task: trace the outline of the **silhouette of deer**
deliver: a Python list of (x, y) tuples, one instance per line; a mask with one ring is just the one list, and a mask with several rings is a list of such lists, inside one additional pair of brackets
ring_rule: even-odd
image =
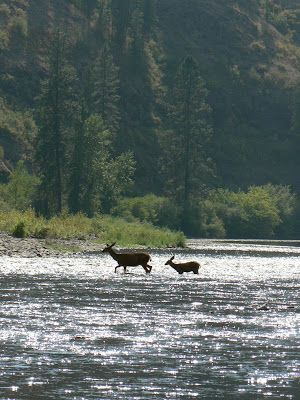
[(177, 264), (173, 262), (175, 256), (172, 256), (165, 264), (165, 265), (169, 265), (176, 270), (179, 274), (183, 274), (185, 272), (193, 272), (194, 274), (198, 274), (199, 269), (200, 265), (199, 263), (194, 261), (182, 263), (177, 263)]
[(124, 268), (124, 272), (126, 272), (127, 265), (128, 266), (137, 266), (141, 265), (147, 273), (151, 273), (152, 267), (148, 263), (151, 259), (149, 254), (145, 253), (118, 253), (114, 251), (112, 247), (115, 246), (116, 242), (110, 245), (106, 244), (108, 245), (101, 251), (104, 253), (106, 252), (110, 254), (110, 255), (118, 264), (115, 268), (115, 274), (117, 270), (117, 268), (122, 267)]

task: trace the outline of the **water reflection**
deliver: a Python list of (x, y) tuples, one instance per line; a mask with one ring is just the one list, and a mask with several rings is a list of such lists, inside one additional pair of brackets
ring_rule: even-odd
[[(188, 274), (181, 276), (164, 264), (171, 252), (152, 252), (153, 266), (152, 275), (146, 276), (142, 268), (129, 269), (129, 274), (114, 273), (114, 262), (105, 255), (81, 258), (45, 259), (22, 259), (2, 257), (0, 269), (0, 393), (4, 399), (172, 399), (214, 398), (227, 399), (299, 398), (300, 393), (299, 284), (299, 256), (287, 257), (283, 254), (271, 257), (256, 256), (246, 245), (245, 254), (233, 255), (210, 253), (201, 254), (203, 248), (177, 254), (176, 259), (184, 260), (197, 259), (202, 266), (198, 275)], [(258, 309), (265, 304), (268, 310)]]

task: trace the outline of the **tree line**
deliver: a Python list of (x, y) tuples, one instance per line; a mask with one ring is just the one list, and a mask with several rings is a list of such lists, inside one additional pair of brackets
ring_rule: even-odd
[[(75, 2), (79, 7), (83, 7), (88, 19), (85, 34), (90, 35), (92, 15), (97, 17), (102, 41), (80, 51), (81, 43), (72, 41), (60, 27), (53, 29), (51, 44), (48, 49), (48, 77), (42, 82), (36, 109), (38, 129), (34, 162), (40, 180), (40, 189), (35, 205), (39, 212), (48, 216), (60, 213), (65, 206), (73, 213), (82, 212), (92, 217), (97, 212), (109, 213), (121, 195), (132, 194), (137, 187), (147, 186), (147, 175), (164, 183), (161, 193), (170, 197), (181, 208), (181, 221), (178, 227), (188, 232), (192, 200), (195, 196), (199, 195), (212, 171), (212, 165), (207, 150), (212, 131), (210, 120), (211, 109), (207, 102), (207, 91), (194, 57), (188, 56), (178, 65), (172, 88), (161, 96), (164, 118), (160, 135), (156, 134), (154, 103), (151, 99), (152, 86), (147, 54), (147, 45), (155, 25), (154, 1), (139, 1), (133, 2), (103, 1), (99, 2)], [(88, 57), (80, 63), (74, 61), (78, 52)], [(153, 183), (147, 189), (148, 193), (153, 190)], [(143, 185), (133, 184), (142, 179)], [(142, 135), (140, 129), (147, 130)], [(154, 167), (158, 176), (154, 176)], [(157, 142), (152, 148), (153, 141)]]
[[(214, 66), (220, 69), (219, 75), (210, 74), (203, 59), (200, 63), (186, 50), (184, 56), (173, 53), (173, 59), (163, 46), (157, 13), (157, 0), (67, 0), (65, 9), (52, 1), (44, 3), (42, 31), (49, 41), (42, 43), (42, 49), (27, 45), (31, 60), (39, 59), (40, 71), (34, 71), (31, 86), (25, 76), (23, 102), (30, 105), (29, 112), (9, 111), (13, 98), (6, 89), (6, 100), (0, 87), (0, 105), (4, 117), (0, 116), (0, 126), (8, 127), (15, 137), (21, 136), (25, 146), (19, 151), (25, 160), (11, 174), (6, 188), (2, 187), (3, 198), (9, 199), (23, 179), (28, 188), (15, 191), (19, 197), (13, 196), (10, 202), (20, 209), (31, 205), (40, 214), (50, 218), (66, 210), (73, 214), (81, 212), (91, 217), (98, 213), (121, 215), (130, 220), (136, 218), (160, 225), (182, 230), (189, 235), (208, 236), (246, 236), (240, 225), (256, 237), (260, 235), (250, 224), (251, 215), (259, 215), (266, 223), (265, 236), (283, 236), (282, 224), (292, 226), (285, 235), (295, 237), (297, 229), (279, 210), (272, 189), (253, 190), (253, 184), (260, 185), (272, 182), (290, 198), (294, 196), (291, 189), (281, 183), (297, 183), (296, 171), (299, 143), (299, 89), (294, 90), (293, 102), (286, 102), (286, 93), (252, 73), (247, 72), (220, 55)], [(18, 23), (23, 29), (14, 29), (20, 43), (26, 43), (26, 35), (38, 33), (36, 22), (27, 26), (22, 19), (26, 12), (22, 11), (18, 16)], [(280, 152), (280, 166), (286, 157), (286, 170), (272, 163), (275, 152)], [(291, 201), (289, 216), (297, 214), (298, 201)], [(40, 6), (32, 2), (29, 13), (33, 19), (34, 12), (40, 12)], [(0, 151), (0, 159), (6, 169), (12, 171)], [(2, 7), (0, 13), (6, 12), (12, 19), (12, 12)], [(32, 183), (25, 171), (25, 166), (30, 172)], [(264, 173), (261, 178), (256, 172), (261, 169)], [(19, 51), (15, 40), (15, 51)]]

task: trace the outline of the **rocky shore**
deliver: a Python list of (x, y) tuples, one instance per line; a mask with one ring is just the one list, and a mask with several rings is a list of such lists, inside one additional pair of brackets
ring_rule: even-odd
[(100, 251), (102, 250), (103, 246), (91, 240), (90, 241), (74, 239), (69, 240), (57, 239), (41, 239), (29, 238), (21, 239), (13, 237), (5, 233), (0, 233), (0, 256), (23, 257), (27, 258), (38, 257), (56, 257), (68, 254), (68, 255), (77, 254), (83, 254)]

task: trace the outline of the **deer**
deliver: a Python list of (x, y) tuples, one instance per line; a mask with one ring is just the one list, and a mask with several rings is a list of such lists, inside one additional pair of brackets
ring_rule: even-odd
[(115, 243), (111, 244), (112, 245), (106, 244), (106, 247), (101, 251), (104, 253), (109, 253), (110, 255), (118, 264), (115, 268), (115, 272), (116, 274), (118, 268), (123, 267), (124, 269), (124, 274), (126, 271), (127, 266), (137, 266), (141, 265), (143, 267), (147, 274), (151, 272), (152, 268), (152, 266), (148, 264), (151, 258), (149, 254), (145, 253), (118, 253), (112, 248), (116, 245), (116, 241)]
[(183, 274), (185, 272), (193, 272), (194, 274), (198, 274), (199, 272), (200, 264), (197, 262), (193, 261), (182, 263), (177, 263), (177, 264), (173, 262), (175, 256), (172, 256), (165, 264), (165, 265), (169, 265), (176, 270), (179, 274)]

